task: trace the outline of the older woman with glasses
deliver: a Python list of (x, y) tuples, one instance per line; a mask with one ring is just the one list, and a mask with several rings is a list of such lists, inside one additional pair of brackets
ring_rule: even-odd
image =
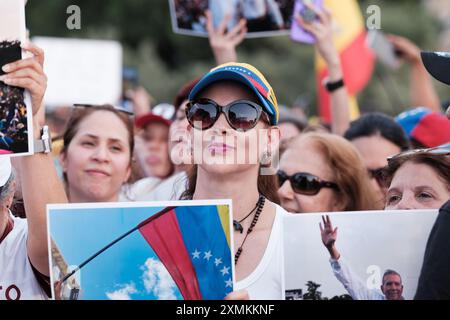
[(421, 149), (404, 152), (392, 157), (388, 159), (388, 165), (384, 173), (388, 190), (386, 200), (386, 209), (437, 209), (450, 199), (450, 148), (447, 146), (441, 148)]
[(281, 156), (278, 174), (279, 182), (279, 188), (278, 192), (283, 208), (292, 213), (301, 213), (369, 210), (376, 209), (376, 200), (371, 191), (369, 176), (361, 158), (353, 145), (340, 136), (323, 133), (307, 133), (291, 141), (287, 148)]

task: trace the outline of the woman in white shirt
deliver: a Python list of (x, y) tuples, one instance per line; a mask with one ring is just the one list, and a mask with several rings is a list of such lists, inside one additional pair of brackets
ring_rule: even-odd
[(189, 97), (190, 101), (186, 109), (187, 119), (190, 125), (188, 129), (193, 137), (193, 156), (195, 165), (189, 176), (188, 188), (181, 198), (188, 199), (233, 199), (235, 267), (237, 284), (234, 292), (226, 298), (230, 299), (280, 299), (284, 298), (283, 275), (281, 224), (281, 216), (285, 211), (277, 205), (278, 201), (275, 175), (265, 175), (266, 167), (279, 142), (279, 131), (276, 126), (278, 119), (278, 108), (276, 98), (272, 89), (262, 74), (252, 66), (247, 64), (229, 63), (217, 67), (204, 76), (191, 92)]
[[(12, 204), (16, 183), (9, 158), (0, 158), (0, 300), (17, 300), (48, 299), (50, 295), (47, 237), (46, 205), (50, 203), (66, 203), (67, 199), (62, 186), (58, 178), (50, 153), (36, 153), (31, 156), (14, 158), (14, 162), (21, 185), (27, 219), (20, 219), (13, 216), (10, 210)], [(8, 85), (26, 89), (30, 92), (33, 117), (33, 126), (34, 136), (37, 140), (41, 135), (41, 130), (45, 122), (45, 109), (42, 104), (46, 87), (47, 79), (43, 71), (44, 53), (41, 49), (31, 44), (27, 44), (22, 48), (30, 53), (32, 57), (14, 62), (2, 67), (7, 73), (0, 77), (0, 81)]]

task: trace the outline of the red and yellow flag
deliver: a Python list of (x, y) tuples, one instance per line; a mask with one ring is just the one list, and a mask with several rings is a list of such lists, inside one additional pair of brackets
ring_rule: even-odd
[[(350, 98), (351, 116), (353, 120), (359, 116), (359, 110), (356, 99), (356, 94), (364, 88), (370, 79), (373, 71), (375, 59), (374, 53), (366, 44), (366, 30), (364, 24), (364, 20), (359, 6), (356, 0), (325, 0), (323, 4), (332, 12), (334, 24), (334, 41), (336, 47), (339, 51), (346, 85)], [(322, 120), (327, 123), (331, 123), (330, 95), (322, 85), (324, 79), (329, 75), (325, 61), (316, 53), (316, 67), (319, 108), (319, 113)]]

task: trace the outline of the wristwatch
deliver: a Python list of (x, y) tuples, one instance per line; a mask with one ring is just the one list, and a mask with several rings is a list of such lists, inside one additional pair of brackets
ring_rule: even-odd
[(343, 87), (344, 87), (345, 84), (343, 79), (333, 82), (329, 82), (328, 78), (325, 78), (323, 84), (324, 86), (329, 93), (333, 92)]
[(41, 134), (41, 139), (39, 140), (34, 140), (34, 153), (50, 153), (52, 150), (52, 143), (51, 136), (49, 131), (49, 127), (46, 125), (42, 127)]

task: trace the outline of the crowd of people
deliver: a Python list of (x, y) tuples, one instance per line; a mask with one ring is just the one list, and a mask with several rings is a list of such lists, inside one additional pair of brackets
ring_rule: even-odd
[[(351, 123), (349, 112), (349, 100), (345, 85), (330, 93), (333, 122), (328, 126), (309, 126), (306, 119), (279, 107), (275, 92), (263, 74), (250, 64), (237, 62), (236, 48), (243, 40), (247, 31), (245, 22), (227, 31), (225, 22), (216, 27), (208, 13), (206, 25), (217, 66), (202, 76), (188, 81), (174, 97), (175, 114), (170, 119), (154, 111), (145, 96), (134, 95), (135, 115), (111, 105), (93, 106), (80, 104), (71, 109), (64, 128), (55, 135), (60, 136), (58, 154), (42, 153), (16, 159), (12, 163), (4, 157), (0, 165), (0, 289), (0, 299), (50, 299), (46, 215), (46, 204), (166, 200), (232, 199), (235, 225), (234, 236), (237, 287), (226, 299), (280, 299), (282, 295), (282, 216), (286, 214), (345, 211), (441, 208), (447, 205), (442, 214), (447, 214), (450, 195), (450, 122), (438, 105), (430, 77), (423, 66), (416, 65), (417, 49), (403, 38), (393, 36), (392, 43), (405, 51), (405, 56), (418, 71), (412, 73), (412, 104), (427, 107), (395, 118), (381, 113), (367, 113)], [(44, 52), (31, 44), (26, 48), (34, 57), (9, 64), (8, 72), (0, 80), (6, 84), (28, 90), (31, 94), (34, 136), (39, 138), (45, 122), (44, 94), (46, 87), (46, 77), (43, 68)], [(340, 81), (343, 76), (339, 55), (332, 41), (332, 16), (313, 7), (319, 19), (313, 24), (300, 20), (296, 21), (317, 37), (316, 48), (329, 67), (329, 81)], [(450, 298), (450, 282), (446, 288), (440, 283), (428, 291), (431, 295), (418, 296), (429, 298)], [(17, 197), (23, 197), (26, 220), (17, 218), (10, 209)], [(336, 264), (340, 261), (339, 252), (325, 239), (325, 244)], [(448, 224), (448, 218), (441, 217), (431, 236), (441, 236), (442, 224)], [(324, 220), (323, 240), (333, 231), (330, 221)], [(429, 241), (426, 256), (435, 257), (437, 249)], [(383, 285), (396, 276), (395, 272), (387, 272), (383, 278)], [(449, 253), (442, 252), (442, 261), (448, 261)], [(290, 124), (289, 130), (281, 129), (281, 124)], [(450, 58), (446, 58), (446, 68), (450, 69)], [(251, 144), (254, 137), (261, 143)], [(428, 271), (425, 258), (424, 273)], [(450, 84), (448, 77), (441, 80)]]

